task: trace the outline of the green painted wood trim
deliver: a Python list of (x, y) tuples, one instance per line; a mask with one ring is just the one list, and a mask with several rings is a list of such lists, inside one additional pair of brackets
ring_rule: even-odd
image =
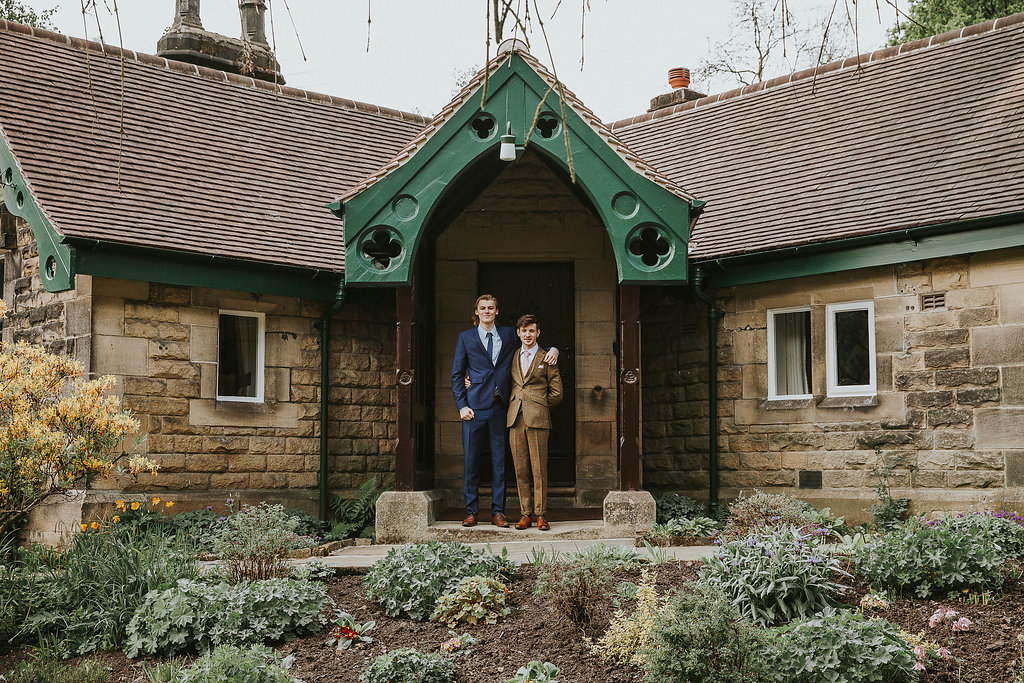
[(968, 254), (978, 252), (1024, 246), (1024, 214), (1016, 213), (985, 219), (925, 227), (812, 245), (805, 247), (762, 252), (748, 256), (699, 262), (694, 264), (705, 272), (707, 287), (713, 289), (856, 269)]
[(32, 192), (19, 164), (0, 126), (0, 183), (4, 204), (11, 213), (25, 220), (31, 228), (38, 247), (40, 278), (45, 289), (50, 292), (59, 292), (74, 288), (75, 265), (72, 252), (64, 242), (64, 238), (56, 229), (45, 213)]
[[(489, 153), (497, 159), (499, 140), (510, 121), (518, 145), (522, 145), (538, 105), (549, 86), (519, 55), (512, 55), (490, 76), (488, 101), (482, 110), (478, 90), (403, 164), (341, 206), (332, 203), (328, 208), (344, 217), (344, 233), (348, 256), (345, 272), (346, 284), (356, 286), (409, 285), (420, 243), (440, 202), (476, 160)], [(567, 126), (577, 184), (593, 204), (605, 225), (615, 256), (620, 284), (679, 284), (688, 281), (687, 244), (691, 219), (691, 204), (633, 169), (586, 121), (566, 106), (566, 121), (562, 121), (556, 93), (550, 93), (542, 110), (560, 120), (556, 134), (546, 139), (535, 133), (530, 140), (530, 148), (551, 159), (568, 173), (568, 158), (561, 126)], [(670, 245), (670, 252), (649, 268), (628, 250), (630, 241), (646, 226), (654, 226)], [(363, 251), (363, 246), (377, 234), (385, 234), (402, 249), (386, 269), (377, 269)], [(494, 120), (493, 133), (484, 141), (474, 134), (471, 122), (483, 113)]]
[(73, 249), (76, 269), (80, 274), (185, 286), (191, 286), (320, 300), (335, 300), (342, 273), (275, 266), (268, 264), (142, 248), (127, 248), (120, 245), (90, 242), (75, 245)]

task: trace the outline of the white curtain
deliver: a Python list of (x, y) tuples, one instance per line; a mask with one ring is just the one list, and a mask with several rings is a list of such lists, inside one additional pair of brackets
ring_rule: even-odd
[(808, 371), (809, 327), (809, 312), (801, 312), (775, 314), (776, 394), (781, 396), (810, 394)]

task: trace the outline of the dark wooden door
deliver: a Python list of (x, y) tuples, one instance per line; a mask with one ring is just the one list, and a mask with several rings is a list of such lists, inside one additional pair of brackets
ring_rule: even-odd
[[(552, 428), (549, 439), (549, 487), (575, 487), (575, 415), (574, 364), (575, 338), (574, 293), (574, 265), (570, 263), (485, 263), (478, 264), (478, 288), (480, 294), (489, 293), (498, 298), (499, 312), (497, 324), (513, 327), (520, 316), (529, 313), (537, 316), (541, 332), (538, 344), (545, 348), (556, 346), (560, 353), (558, 364), (563, 383), (564, 397), (561, 403), (552, 410)], [(506, 481), (511, 494), (514, 490), (514, 467), (509, 450), (506, 466)], [(481, 467), (481, 484), (490, 485), (489, 467)]]

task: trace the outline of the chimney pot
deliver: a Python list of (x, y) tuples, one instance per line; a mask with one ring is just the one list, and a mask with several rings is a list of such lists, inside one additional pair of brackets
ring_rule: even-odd
[(690, 84), (690, 73), (689, 69), (678, 67), (669, 70), (668, 75), (669, 85), (674, 89), (679, 89), (688, 87)]
[(172, 29), (186, 26), (199, 29), (203, 28), (201, 23), (200, 12), (200, 0), (176, 0), (176, 5), (175, 18), (172, 24)]
[(239, 7), (241, 15), (243, 34), (242, 38), (250, 42), (269, 47), (265, 31), (265, 23), (264, 14), (267, 8), (265, 0), (239, 0)]

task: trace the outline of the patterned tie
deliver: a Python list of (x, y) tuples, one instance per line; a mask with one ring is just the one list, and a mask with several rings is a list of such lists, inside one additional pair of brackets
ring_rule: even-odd
[(486, 332), (487, 344), (487, 349), (488, 357), (494, 365), (493, 350), (494, 345), (493, 342), (492, 332)]

